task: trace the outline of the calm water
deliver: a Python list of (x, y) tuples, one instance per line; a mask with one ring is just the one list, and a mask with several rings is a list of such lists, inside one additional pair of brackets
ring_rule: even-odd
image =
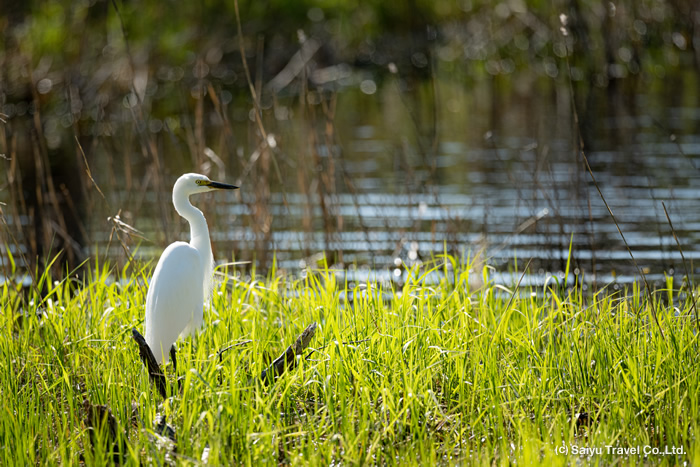
[[(338, 94), (332, 126), (319, 110), (313, 118), (300, 116), (302, 110), (292, 97), (270, 105), (267, 130), (275, 139), (280, 181), (274, 163), (264, 157), (245, 168), (255, 149), (244, 107), (232, 110), (232, 138), (224, 138), (214, 118), (208, 139), (223, 165), (207, 160), (203, 169), (213, 178), (240, 184), (238, 193), (216, 193), (192, 199), (208, 217), (217, 261), (250, 260), (263, 270), (271, 264), (274, 251), (278, 267), (298, 274), (304, 266), (314, 265), (324, 250), (334, 265), (359, 281), (369, 276), (390, 280), (404, 274), (399, 266), (427, 260), (446, 251), (465, 258), (480, 254), (503, 282), (511, 282), (514, 275), (508, 272), (517, 258), (520, 270), (529, 259), (533, 260), (529, 281), (543, 282), (548, 274), (561, 275), (572, 243), (572, 270), (600, 283), (631, 281), (637, 274), (619, 234), (575, 148), (577, 140), (567, 82), (535, 82), (525, 89), (507, 88), (500, 92), (494, 83), (478, 83), (471, 89), (456, 81), (437, 81), (438, 101), (430, 99), (430, 83), (409, 92), (393, 81), (361, 86), (349, 86)], [(685, 274), (662, 204), (666, 205), (692, 271), (700, 256), (700, 189), (700, 110), (691, 92), (688, 100), (653, 80), (643, 94), (618, 95), (605, 88), (590, 88), (586, 108), (579, 110), (587, 155), (598, 183), (616, 217), (637, 262), (649, 278), (658, 281), (668, 274)], [(156, 257), (167, 242), (188, 237), (186, 224), (176, 216), (169, 201), (169, 190), (178, 174), (194, 170), (185, 145), (160, 128), (159, 121), (149, 126), (162, 142), (164, 193), (154, 191), (148, 164), (135, 156), (128, 174), (106, 156), (93, 158), (92, 169), (109, 201), (109, 209), (100, 208), (93, 191), (87, 225), (92, 242), (118, 260), (124, 260), (124, 250), (110, 234), (112, 224), (105, 220), (121, 209), (121, 219), (142, 232), (147, 241), (122, 236), (139, 257)]]

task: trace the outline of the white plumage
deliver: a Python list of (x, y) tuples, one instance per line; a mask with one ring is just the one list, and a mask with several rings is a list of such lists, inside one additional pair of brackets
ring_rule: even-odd
[(172, 200), (176, 211), (189, 222), (191, 238), (189, 243), (179, 241), (173, 243), (166, 248), (161, 256), (149, 285), (146, 302), (145, 329), (145, 339), (159, 364), (168, 362), (170, 349), (178, 338), (193, 334), (201, 327), (203, 320), (203, 306), (211, 291), (213, 260), (207, 222), (202, 212), (190, 203), (189, 196), (218, 189), (234, 189), (238, 187), (209, 180), (206, 176), (197, 174), (184, 174), (174, 184)]

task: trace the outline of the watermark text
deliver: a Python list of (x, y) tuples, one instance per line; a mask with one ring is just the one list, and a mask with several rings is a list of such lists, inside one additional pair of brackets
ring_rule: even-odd
[(562, 455), (570, 455), (582, 457), (592, 457), (602, 455), (631, 456), (678, 456), (685, 455), (686, 452), (683, 446), (651, 446), (647, 445), (627, 446), (620, 446), (608, 445), (592, 447), (573, 444), (569, 445), (564, 444), (555, 446), (555, 453)]

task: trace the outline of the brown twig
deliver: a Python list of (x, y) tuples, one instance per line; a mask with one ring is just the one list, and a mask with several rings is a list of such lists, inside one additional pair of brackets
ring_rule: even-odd
[(80, 153), (84, 162), (85, 166), (85, 170), (87, 175), (103, 199), (107, 202), (106, 198), (99, 186), (93, 177), (92, 173), (87, 160), (86, 156), (77, 136), (75, 136), (75, 140)]
[(219, 362), (221, 363), (223, 359), (223, 353), (235, 347), (246, 345), (253, 342), (252, 340), (247, 340), (233, 344), (230, 345), (222, 349), (217, 352), (217, 356), (219, 357)]
[[(87, 398), (83, 400), (83, 408), (85, 412), (84, 424), (87, 429), (91, 443), (94, 446), (99, 442), (97, 433), (104, 429), (105, 430), (108, 444), (107, 447), (112, 455), (113, 461), (117, 464), (122, 463), (122, 458), (127, 452), (126, 440), (127, 434), (119, 426), (117, 420), (107, 405), (93, 405)], [(119, 444), (119, 434), (120, 430), (123, 434), (122, 442)]]
[(260, 378), (266, 383), (277, 378), (282, 375), (285, 371), (294, 369), (297, 365), (296, 356), (300, 355), (309, 344), (311, 340), (314, 336), (317, 328), (317, 323), (313, 322), (299, 335), (294, 344), (289, 346), (278, 358), (273, 361), (271, 365), (262, 371)]
[(146, 367), (148, 371), (150, 379), (156, 387), (163, 398), (167, 398), (166, 387), (166, 381), (165, 376), (162, 372), (150, 348), (146, 342), (144, 337), (139, 333), (137, 329), (133, 328), (132, 331), (132, 338), (135, 340), (139, 347), (139, 355), (141, 360)]

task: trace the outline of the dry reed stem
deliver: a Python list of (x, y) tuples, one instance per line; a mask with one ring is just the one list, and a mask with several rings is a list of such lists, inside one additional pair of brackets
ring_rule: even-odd
[[(603, 194), (592, 170), (585, 152), (583, 138), (581, 134), (578, 114), (574, 94), (572, 75), (570, 62), (568, 58), (568, 45), (567, 47), (566, 63), (568, 71), (568, 81), (575, 128), (578, 139), (578, 152), (582, 157), (586, 168), (600, 197), (612, 219), (621, 238), (639, 275), (642, 277), (647, 295), (651, 305), (651, 314), (660, 332), (661, 336), (665, 339), (665, 335), (657, 318), (655, 301), (649, 284), (644, 273), (638, 264), (613, 212)], [(564, 24), (562, 30), (566, 35), (566, 24)]]
[(694, 293), (690, 274), (686, 259), (679, 239), (674, 228), (669, 214), (667, 210), (664, 202), (662, 202), (663, 209), (675, 240), (680, 254), (688, 282), (688, 287), (691, 295), (692, 301), (692, 305), (690, 311), (695, 311), (696, 323), (699, 332), (700, 330), (700, 319), (698, 316), (696, 300)]

